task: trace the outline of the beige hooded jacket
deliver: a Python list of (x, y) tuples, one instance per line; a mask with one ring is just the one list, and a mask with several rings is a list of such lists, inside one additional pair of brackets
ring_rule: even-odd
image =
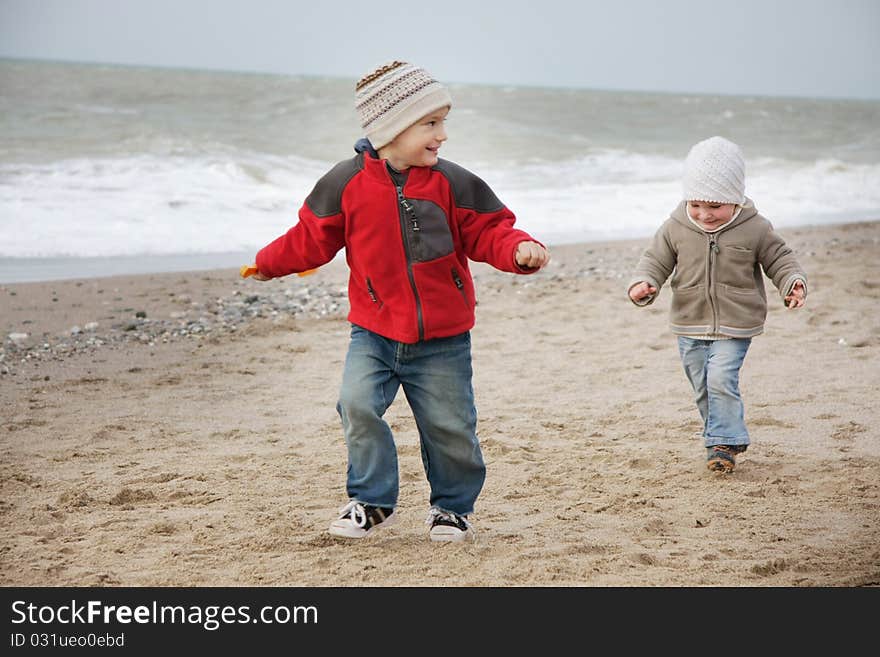
[(784, 300), (797, 280), (803, 280), (805, 295), (807, 278), (790, 249), (768, 221), (758, 213), (751, 199), (747, 199), (738, 216), (726, 226), (714, 233), (705, 233), (687, 217), (686, 202), (682, 201), (656, 233), (651, 244), (643, 254), (626, 290), (645, 280), (659, 291), (635, 304), (641, 306), (653, 303), (666, 280), (671, 276), (672, 298), (670, 314), (670, 326), (673, 333), (686, 336), (721, 335), (737, 338), (751, 337), (762, 333), (767, 311), (767, 304), (762, 272), (770, 278)]

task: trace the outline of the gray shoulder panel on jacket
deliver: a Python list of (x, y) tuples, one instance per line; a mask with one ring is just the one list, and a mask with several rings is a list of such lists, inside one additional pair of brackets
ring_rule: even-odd
[(359, 153), (350, 159), (338, 163), (317, 182), (305, 202), (315, 215), (319, 217), (326, 217), (338, 214), (341, 210), (342, 193), (348, 183), (363, 167), (363, 153)]
[(445, 176), (449, 182), (452, 189), (457, 207), (476, 210), (478, 212), (493, 212), (503, 209), (504, 205), (485, 182), (477, 176), (461, 166), (447, 160), (440, 159), (432, 168)]

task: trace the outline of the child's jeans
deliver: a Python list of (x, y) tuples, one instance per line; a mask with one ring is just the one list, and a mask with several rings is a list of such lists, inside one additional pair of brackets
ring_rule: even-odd
[(679, 336), (678, 341), (679, 350), (684, 369), (696, 395), (695, 400), (704, 423), (704, 442), (706, 447), (717, 445), (748, 445), (750, 441), (744, 420), (744, 409), (739, 388), (739, 373), (752, 338), (739, 338), (715, 340), (702, 340)]
[(485, 467), (476, 434), (476, 414), (472, 384), (471, 342), (469, 333), (410, 344), (391, 340), (353, 324), (337, 410), (341, 418), (348, 451), (347, 492), (350, 499), (380, 507), (396, 507), (399, 487), (397, 453), (390, 426), (382, 419), (401, 385), (412, 410), (419, 431), (422, 460), (431, 489), (430, 505), (465, 516), (472, 513), (485, 479)]

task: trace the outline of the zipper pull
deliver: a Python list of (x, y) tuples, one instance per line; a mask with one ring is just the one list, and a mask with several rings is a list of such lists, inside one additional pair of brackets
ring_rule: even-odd
[(718, 254), (720, 250), (716, 243), (714, 239), (710, 239), (710, 249), (716, 254)]
[(420, 228), (418, 224), (418, 220), (413, 207), (411, 203), (407, 200), (403, 194), (401, 186), (396, 186), (399, 203), (403, 207), (404, 212), (411, 223), (411, 227), (414, 232), (420, 231)]
[(456, 269), (453, 269), (452, 272), (453, 279), (456, 286), (459, 290), (463, 289), (463, 283)]
[(368, 293), (373, 303), (378, 303), (378, 300), (369, 278), (366, 279), (367, 289)]

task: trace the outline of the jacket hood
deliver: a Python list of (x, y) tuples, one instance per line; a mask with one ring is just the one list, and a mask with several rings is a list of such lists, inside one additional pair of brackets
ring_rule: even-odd
[(368, 138), (361, 138), (356, 141), (354, 147), (355, 153), (366, 153), (375, 159), (379, 159), (378, 153)]
[[(758, 211), (755, 207), (754, 202), (747, 196), (739, 214), (736, 218), (721, 230), (727, 230), (732, 227), (743, 223), (758, 215)], [(681, 201), (671, 214), (671, 218), (679, 223), (696, 232), (704, 232), (688, 217), (686, 207), (687, 201)]]

